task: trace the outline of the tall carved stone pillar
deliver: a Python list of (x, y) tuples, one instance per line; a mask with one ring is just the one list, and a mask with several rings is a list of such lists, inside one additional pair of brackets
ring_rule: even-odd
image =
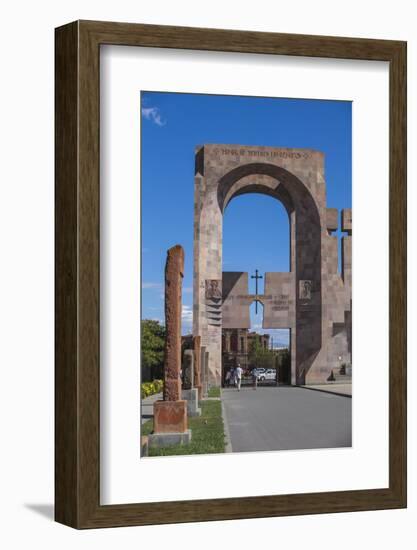
[(180, 244), (168, 249), (165, 270), (165, 321), (166, 327), (163, 400), (154, 402), (154, 432), (150, 437), (149, 442), (150, 446), (160, 446), (172, 444), (185, 443), (190, 440), (191, 434), (188, 429), (187, 416), (187, 401), (181, 399), (181, 324), (182, 302), (182, 283), (184, 267), (184, 251)]
[(165, 322), (166, 328), (165, 351), (164, 384), (164, 401), (174, 401), (180, 399), (181, 391), (181, 381), (180, 377), (181, 367), (181, 324), (182, 302), (182, 283), (184, 267), (184, 251), (181, 246), (177, 245), (168, 250), (165, 271)]

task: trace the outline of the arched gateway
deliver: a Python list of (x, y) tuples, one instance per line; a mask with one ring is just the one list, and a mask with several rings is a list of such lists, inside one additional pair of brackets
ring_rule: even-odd
[[(351, 363), (351, 209), (342, 210), (342, 230), (348, 233), (342, 239), (342, 275), (338, 271), (338, 238), (331, 233), (338, 229), (338, 210), (326, 207), (326, 190), (324, 176), (324, 154), (308, 149), (291, 149), (209, 144), (197, 148), (195, 161), (194, 268), (194, 287), (193, 334), (201, 336), (201, 344), (209, 353), (209, 381), (211, 385), (221, 385), (221, 360), (222, 328), (250, 328), (249, 306), (257, 298), (264, 306), (263, 328), (289, 328), (291, 332), (291, 380), (292, 384), (325, 383), (341, 363)], [(282, 202), (288, 214), (290, 223), (290, 271), (286, 273), (265, 273), (264, 294), (256, 296), (248, 294), (248, 274), (239, 272), (222, 272), (222, 230), (224, 210), (233, 198), (244, 193), (261, 193), (269, 195)]]

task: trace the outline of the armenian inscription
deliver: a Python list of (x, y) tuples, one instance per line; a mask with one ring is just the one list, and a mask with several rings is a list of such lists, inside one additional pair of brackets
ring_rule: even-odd
[(273, 300), (274, 305), (272, 309), (274, 310), (272, 311), (284, 311), (289, 309), (289, 295), (287, 294), (281, 294), (275, 297), (274, 298), (274, 302)]
[(227, 156), (238, 156), (243, 157), (254, 158), (285, 159), (290, 159), (294, 160), (301, 159), (307, 159), (311, 156), (308, 152), (304, 152), (285, 150), (275, 150), (275, 151), (243, 149), (227, 148), (218, 148), (214, 149), (214, 154), (219, 154)]

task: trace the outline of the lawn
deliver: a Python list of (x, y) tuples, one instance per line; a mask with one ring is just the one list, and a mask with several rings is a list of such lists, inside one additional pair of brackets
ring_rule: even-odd
[(208, 397), (211, 398), (220, 398), (220, 387), (213, 387), (209, 389), (208, 393)]
[[(199, 417), (191, 417), (188, 421), (189, 427), (192, 431), (192, 436), (191, 443), (187, 445), (175, 445), (162, 448), (149, 448), (149, 456), (187, 455), (196, 454), (202, 454), (225, 453), (225, 439), (224, 428), (221, 405), (221, 401), (212, 401), (208, 400), (201, 403), (202, 415)], [(150, 420), (142, 425), (142, 435), (147, 435), (153, 431), (153, 420)]]

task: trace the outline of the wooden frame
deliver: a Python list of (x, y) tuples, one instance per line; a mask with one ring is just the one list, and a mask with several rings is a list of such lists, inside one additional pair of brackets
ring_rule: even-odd
[[(90, 528), (321, 513), (398, 508), (406, 507), (406, 42), (251, 32), (102, 22), (78, 21), (56, 29), (56, 360), (56, 434), (56, 521), (77, 528)], [(300, 56), (388, 61), (390, 85), (390, 176), (389, 311), (389, 434), (389, 488), (335, 492), (120, 505), (100, 505), (99, 496), (99, 363), (99, 57), (101, 44), (108, 44)]]

